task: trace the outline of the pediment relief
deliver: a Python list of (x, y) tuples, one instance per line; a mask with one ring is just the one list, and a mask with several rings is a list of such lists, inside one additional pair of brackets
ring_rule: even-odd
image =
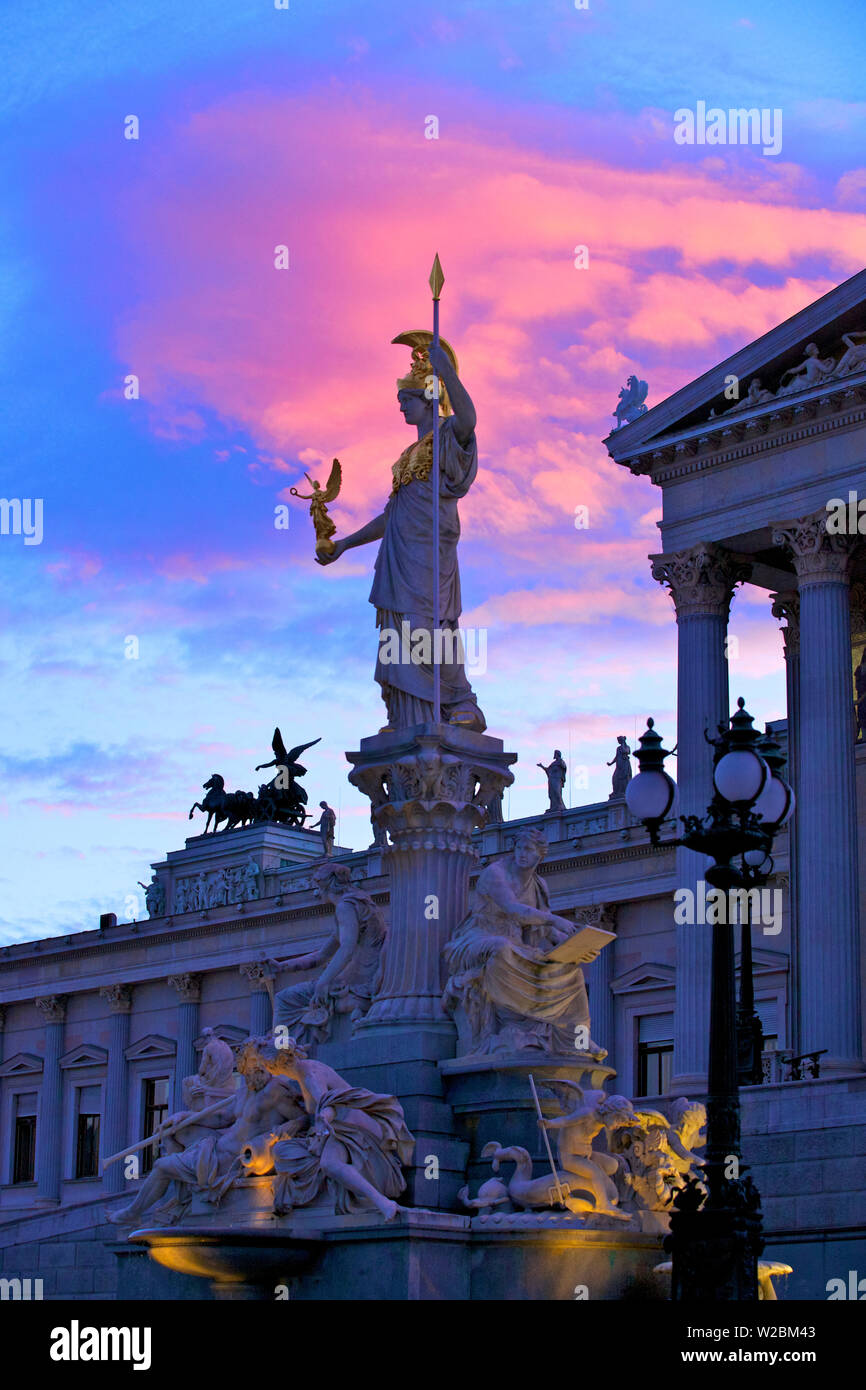
[(808, 413), (810, 403), (838, 393), (840, 400), (848, 393), (866, 401), (866, 271), (862, 271), (714, 367), (628, 425), (612, 432), (605, 441), (612, 458), (638, 472), (651, 472), (655, 463), (664, 459), (667, 444), (673, 448), (679, 437), (703, 433), (740, 434), (754, 416), (765, 421), (775, 416)]

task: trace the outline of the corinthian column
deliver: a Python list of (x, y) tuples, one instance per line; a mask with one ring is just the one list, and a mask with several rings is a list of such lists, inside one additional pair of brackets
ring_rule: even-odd
[[(127, 984), (115, 984), (100, 989), (100, 995), (110, 1008), (110, 1027), (104, 1115), (101, 1146), (103, 1158), (120, 1151), (127, 1141), (127, 1076), (126, 1051), (129, 1044), (131, 1001), (131, 990)], [(122, 1162), (117, 1162), (105, 1170), (103, 1181), (105, 1191), (112, 1195), (123, 1191), (126, 1182)]]
[(192, 973), (184, 973), (168, 977), (168, 984), (176, 989), (179, 996), (175, 1069), (173, 1095), (173, 1109), (180, 1110), (183, 1105), (182, 1085), (184, 1079), (197, 1071), (195, 1040), (199, 1032), (198, 1021), (200, 994), (200, 976)]
[(249, 1030), (250, 1036), (261, 1036), (269, 1033), (272, 1027), (273, 1009), (271, 999), (271, 989), (274, 973), (264, 960), (242, 964), (239, 968), (240, 975), (248, 981), (250, 989), (250, 1013)]
[[(786, 669), (786, 700), (788, 735), (788, 756), (786, 777), (793, 789), (798, 803), (800, 796), (800, 782), (798, 766), (798, 753), (800, 742), (800, 597), (796, 589), (771, 594), (773, 617), (786, 620), (786, 627), (782, 628)], [(789, 847), (789, 912), (790, 930), (791, 1032), (787, 1044), (798, 1054), (801, 1050), (800, 1024), (798, 1003), (800, 996), (800, 931), (798, 901), (798, 879), (801, 856), (800, 819), (796, 813), (788, 825)]]
[(64, 1030), (66, 1010), (66, 995), (54, 995), (37, 999), (36, 1006), (45, 1024), (45, 1051), (41, 1092), (39, 1098), (36, 1141), (36, 1176), (38, 1187), (38, 1205), (55, 1205), (60, 1199), (62, 1152), (62, 1077), (60, 1062), (64, 1049)]
[[(685, 551), (651, 557), (653, 578), (668, 586), (675, 605), (678, 629), (677, 781), (679, 790), (679, 814), (704, 815), (713, 794), (712, 773), (712, 749), (703, 737), (706, 729), (712, 736), (729, 715), (728, 668), (726, 646), (728, 618), (734, 586), (748, 577), (748, 570), (715, 544), (702, 544)], [(706, 1087), (710, 1006), (711, 932), (709, 925), (676, 925), (677, 976), (674, 1017), (674, 1089), (702, 1090)], [(710, 860), (687, 849), (677, 850), (677, 886), (695, 892)]]
[(858, 538), (827, 534), (825, 512), (774, 527), (773, 542), (789, 550), (798, 578), (800, 605), (799, 713), (797, 843), (804, 849), (798, 864), (800, 1045), (804, 1050), (829, 1049), (821, 1061), (822, 1071), (862, 1069), (859, 988), (858, 864), (854, 764), (854, 738), (848, 580), (851, 555)]

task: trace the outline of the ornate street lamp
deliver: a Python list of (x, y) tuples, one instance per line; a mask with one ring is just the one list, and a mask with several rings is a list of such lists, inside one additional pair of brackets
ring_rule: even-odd
[[(712, 931), (712, 970), (705, 1184), (693, 1179), (676, 1195), (665, 1247), (672, 1255), (672, 1299), (693, 1302), (758, 1300), (757, 1261), (763, 1247), (760, 1196), (750, 1176), (742, 1176), (737, 1058), (737, 1022), (733, 938), (730, 912), (716, 912)], [(761, 738), (741, 699), (728, 727), (719, 725), (719, 738), (708, 740), (714, 745), (714, 795), (705, 817), (682, 816), (683, 836), (664, 842), (709, 856), (714, 862), (704, 875), (707, 882), (727, 895), (733, 888), (748, 888), (754, 875), (765, 873), (775, 833), (793, 809), (793, 794), (780, 775), (782, 761), (778, 745)], [(663, 767), (668, 754), (650, 719), (635, 755), (640, 770), (627, 787), (626, 799), (630, 812), (647, 827), (652, 844), (661, 844), (660, 827), (675, 805), (676, 786)]]

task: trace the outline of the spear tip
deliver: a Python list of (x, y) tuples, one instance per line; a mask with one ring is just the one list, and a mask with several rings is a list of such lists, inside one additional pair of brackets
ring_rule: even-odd
[(438, 254), (436, 253), (429, 279), (430, 286), (434, 300), (439, 300), (442, 288), (444, 284), (444, 276)]

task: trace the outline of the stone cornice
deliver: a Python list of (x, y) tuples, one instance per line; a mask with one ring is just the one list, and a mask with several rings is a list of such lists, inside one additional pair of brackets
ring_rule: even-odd
[(854, 385), (836, 383), (808, 392), (785, 403), (772, 402), (730, 420), (721, 417), (654, 440), (628, 461), (631, 473), (649, 475), (655, 484), (662, 485), (711, 469), (740, 461), (866, 422), (866, 382), (856, 380)]

